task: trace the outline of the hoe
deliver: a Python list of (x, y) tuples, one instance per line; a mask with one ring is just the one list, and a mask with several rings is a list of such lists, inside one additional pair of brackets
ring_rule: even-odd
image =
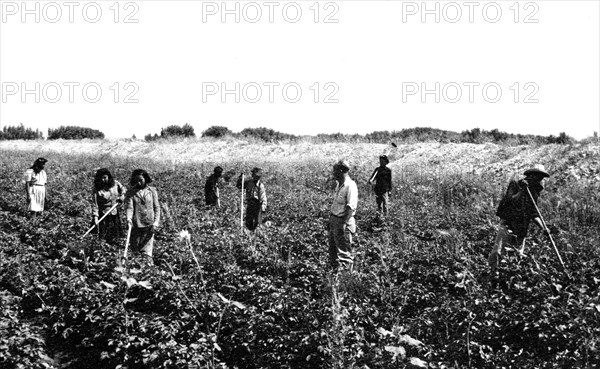
[(95, 228), (99, 225), (102, 220), (116, 208), (119, 204), (118, 203), (114, 205), (97, 221), (99, 222), (96, 223), (89, 229), (85, 233), (81, 238), (82, 239), (87, 235)]
[(545, 231), (548, 236), (551, 243), (560, 263), (562, 267), (564, 272), (568, 275), (567, 270), (559, 252), (555, 243), (552, 237), (544, 219), (536, 204), (530, 191), (528, 187), (526, 187), (527, 191), (532, 202), (535, 208), (537, 213), (539, 216)]

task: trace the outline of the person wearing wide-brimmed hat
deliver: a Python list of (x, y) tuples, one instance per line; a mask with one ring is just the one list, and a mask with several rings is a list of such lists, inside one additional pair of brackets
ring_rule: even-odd
[(496, 270), (504, 246), (512, 246), (521, 256), (524, 255), (525, 242), (530, 222), (536, 224), (542, 231), (547, 232), (541, 220), (538, 212), (536, 206), (539, 195), (544, 188), (542, 183), (544, 179), (550, 176), (542, 164), (537, 164), (524, 172), (525, 178), (519, 180), (515, 179), (511, 179), (504, 197), (501, 201), (496, 214), (502, 219), (495, 239), (494, 246), (488, 258), (488, 262), (492, 270)]
[(387, 216), (389, 199), (389, 194), (392, 189), (392, 170), (386, 165), (390, 163), (387, 155), (381, 155), (379, 158), (380, 165), (374, 170), (372, 175), (369, 180), (370, 185), (371, 184), (375, 183), (374, 190), (376, 197), (376, 203), (379, 212)]
[(25, 186), (27, 205), (27, 210), (31, 212), (31, 214), (37, 214), (43, 212), (45, 205), (47, 174), (44, 169), (44, 167), (48, 160), (41, 157), (36, 159), (32, 166), (28, 169), (25, 172), (23, 180)]
[(337, 184), (333, 201), (330, 211), (329, 227), (328, 241), (329, 239), (329, 255), (331, 268), (335, 270), (340, 266), (352, 268), (354, 257), (352, 253), (352, 238), (356, 231), (355, 215), (358, 202), (358, 189), (356, 183), (350, 178), (349, 173), (350, 167), (347, 161), (343, 160), (339, 160), (333, 167), (333, 176), (336, 180)]
[[(260, 225), (262, 217), (262, 213), (266, 211), (267, 207), (267, 199), (265, 187), (261, 179), (262, 175), (262, 169), (256, 167), (251, 170), (251, 178), (244, 180), (243, 186), (244, 186), (246, 198), (246, 213), (245, 224), (249, 231), (253, 231)], [(242, 188), (242, 174), (240, 174), (236, 184), (238, 188)]]
[(204, 190), (205, 196), (205, 201), (207, 206), (215, 206), (220, 207), (219, 193), (218, 182), (223, 172), (223, 168), (219, 166), (214, 168), (213, 173), (208, 177), (206, 181)]

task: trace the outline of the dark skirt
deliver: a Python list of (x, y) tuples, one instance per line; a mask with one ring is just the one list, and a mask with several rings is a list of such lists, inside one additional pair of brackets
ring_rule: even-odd
[(118, 242), (119, 238), (123, 238), (123, 229), (120, 217), (120, 211), (115, 215), (107, 215), (100, 223), (98, 229), (98, 234), (100, 238), (110, 243)]
[(211, 191), (205, 191), (205, 199), (206, 205), (214, 206), (217, 205), (218, 201), (218, 199), (217, 195), (215, 191), (209, 190)]
[(132, 252), (139, 252), (148, 256), (152, 257), (153, 250), (154, 236), (155, 231), (153, 225), (148, 227), (141, 227), (143, 228), (133, 227), (132, 229), (130, 243), (131, 248)]

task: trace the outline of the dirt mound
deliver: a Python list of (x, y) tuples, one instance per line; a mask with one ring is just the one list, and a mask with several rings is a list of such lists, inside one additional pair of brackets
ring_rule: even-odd
[(526, 146), (504, 146), (489, 144), (418, 143), (398, 146), (366, 143), (258, 143), (232, 139), (219, 140), (199, 138), (174, 141), (147, 142), (136, 140), (95, 140), (7, 141), (0, 142), (0, 150), (28, 151), (34, 153), (61, 153), (126, 157), (142, 157), (152, 160), (174, 164), (214, 162), (256, 162), (299, 161), (332, 162), (342, 157), (350, 160), (352, 165), (360, 169), (368, 169), (377, 165), (377, 156), (386, 153), (391, 159), (390, 166), (398, 172), (417, 170), (424, 172), (468, 173), (478, 175), (493, 173), (499, 176), (508, 176), (520, 173), (527, 167), (535, 163), (542, 163), (553, 176), (553, 180), (563, 181), (572, 180), (600, 181), (600, 146), (593, 144)]

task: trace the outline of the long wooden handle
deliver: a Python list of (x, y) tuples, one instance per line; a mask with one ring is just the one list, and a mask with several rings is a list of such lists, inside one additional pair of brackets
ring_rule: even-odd
[(108, 215), (112, 212), (112, 210), (116, 208), (119, 204), (118, 203), (114, 205), (98, 220), (99, 221), (95, 224), (81, 237), (82, 239), (88, 234)]
[(551, 235), (543, 217), (537, 206), (536, 202), (535, 202), (531, 193), (528, 187), (526, 187), (527, 191), (532, 202), (541, 221), (545, 231), (549, 238), (560, 263), (564, 271), (565, 270), (566, 272), (566, 268), (564, 263), (559, 252), (553, 239)]
[(127, 256), (128, 250), (128, 245), (129, 245), (132, 228), (132, 225), (129, 225), (126, 239), (125, 246), (124, 257), (126, 260)]
[(369, 182), (373, 181), (376, 176), (377, 176), (378, 172), (378, 171), (377, 169), (369, 180)]
[(244, 201), (244, 176), (242, 173), (241, 182), (241, 189), (240, 208), (240, 229), (242, 233), (243, 231), (243, 221)]

